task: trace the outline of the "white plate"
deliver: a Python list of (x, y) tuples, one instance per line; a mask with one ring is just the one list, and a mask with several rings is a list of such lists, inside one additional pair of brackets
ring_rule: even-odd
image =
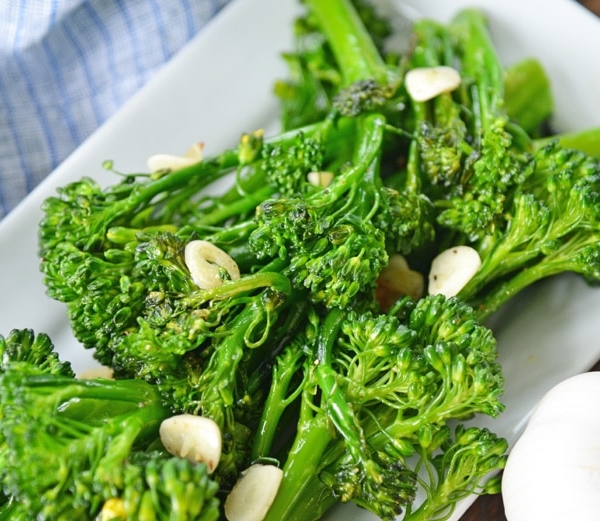
[[(0, 334), (7, 334), (12, 328), (29, 328), (49, 334), (78, 371), (93, 364), (88, 352), (83, 352), (70, 333), (63, 305), (50, 300), (45, 294), (38, 269), (37, 248), (37, 224), (41, 216), (40, 203), (58, 187), (88, 174), (105, 184), (116, 180), (100, 167), (109, 158), (121, 172), (145, 170), (146, 157), (157, 152), (183, 153), (192, 142), (203, 141), (209, 154), (236, 143), (240, 133), (264, 127), (269, 132), (277, 127), (277, 105), (270, 91), (274, 78), (286, 75), (279, 53), (290, 48), (292, 19), (299, 10), (295, 0), (237, 0), (227, 8), (183, 50), (115, 116), (108, 121), (0, 223)], [(596, 318), (600, 304), (600, 291), (586, 287), (579, 279), (566, 276), (544, 283), (523, 295), (504, 315), (497, 330), (506, 383), (506, 412), (496, 420), (479, 420), (514, 444), (536, 402), (554, 383), (588, 369), (600, 358), (600, 329)], [(530, 55), (540, 59), (550, 74), (557, 103), (555, 123), (563, 130), (573, 130), (600, 124), (600, 60), (596, 52), (600, 47), (600, 22), (572, 0), (503, 0), (383, 0), (387, 9), (397, 10), (411, 17), (425, 15), (445, 21), (463, 6), (479, 6), (489, 14), (493, 36), (506, 65)], [(329, 514), (326, 519), (365, 521), (375, 518), (345, 505)], [(457, 520), (472, 502), (471, 498), (460, 504), (451, 520)]]

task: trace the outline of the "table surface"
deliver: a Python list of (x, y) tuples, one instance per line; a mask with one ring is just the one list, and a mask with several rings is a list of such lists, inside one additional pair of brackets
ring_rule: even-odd
[[(501, 494), (494, 495), (482, 496), (476, 500), (467, 512), (461, 517), (461, 521), (507, 521), (504, 511)], [(580, 3), (596, 14), (600, 16), (600, 0), (580, 0)], [(595, 370), (600, 370), (600, 362), (592, 369)]]

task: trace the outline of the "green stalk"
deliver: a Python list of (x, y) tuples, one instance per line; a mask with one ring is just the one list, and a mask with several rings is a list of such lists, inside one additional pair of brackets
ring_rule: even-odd
[(206, 226), (217, 225), (227, 221), (228, 218), (237, 216), (253, 212), (258, 205), (266, 199), (273, 195), (273, 189), (269, 186), (265, 186), (263, 181), (263, 185), (260, 188), (241, 197), (237, 200), (223, 205), (219, 205), (216, 209), (200, 217), (194, 224), (198, 226)]
[(263, 521), (315, 521), (321, 518), (325, 512), (337, 502), (326, 485), (319, 479), (318, 472), (323, 464), (323, 457), (333, 437), (333, 433), (326, 415), (318, 412), (317, 415), (302, 419), (299, 423), (297, 437), (288, 455), (284, 469), (284, 477), (275, 500)]
[[(275, 438), (281, 436), (286, 427), (281, 424), (281, 419), (290, 406), (301, 394), (304, 382), (298, 382), (296, 389), (291, 389), (300, 368), (304, 353), (299, 349), (288, 349), (278, 356), (272, 372), (271, 386), (263, 407), (260, 421), (256, 429), (252, 450), (251, 459), (256, 460), (262, 457), (268, 457), (273, 455), (273, 447)], [(258, 379), (263, 375), (258, 374)]]
[(475, 135), (482, 134), (504, 109), (504, 70), (501, 64), (488, 30), (487, 20), (482, 12), (476, 9), (464, 9), (457, 14), (450, 24), (450, 30), (454, 32), (462, 47), (462, 67), (461, 74), (469, 80), (475, 80), (473, 87), (476, 93), (473, 97), (475, 106), (479, 108), (475, 115)]
[(306, 0), (307, 6), (316, 17), (319, 25), (326, 37), (336, 58), (344, 79), (344, 85), (347, 86), (357, 81), (371, 79), (384, 84), (388, 82), (389, 73), (384, 61), (350, 0)]
[[(541, 280), (566, 272), (583, 273), (582, 266), (577, 264), (576, 254), (569, 249), (560, 251), (561, 256), (547, 256), (531, 267), (524, 267), (516, 274), (510, 277), (507, 281), (501, 282), (491, 289), (485, 292), (484, 297), (472, 302), (479, 319), (483, 321), (499, 309), (508, 301), (526, 288)], [(585, 240), (580, 242), (573, 239), (575, 253), (578, 246), (581, 251), (585, 246)], [(591, 237), (592, 243), (595, 238)]]

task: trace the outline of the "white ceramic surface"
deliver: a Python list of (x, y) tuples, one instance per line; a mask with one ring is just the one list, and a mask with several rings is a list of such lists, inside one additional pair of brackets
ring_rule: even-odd
[[(298, 9), (295, 0), (237, 0), (228, 7), (121, 110), (84, 143), (19, 206), (0, 223), (0, 334), (7, 334), (11, 329), (28, 327), (51, 336), (65, 358), (71, 360), (76, 370), (87, 369), (94, 363), (71, 336), (63, 305), (50, 300), (45, 294), (38, 269), (37, 232), (41, 202), (58, 187), (87, 174), (105, 184), (115, 180), (100, 167), (104, 160), (112, 159), (116, 169), (124, 172), (145, 170), (146, 157), (157, 152), (183, 153), (192, 142), (204, 141), (207, 155), (235, 143), (242, 132), (264, 127), (268, 133), (277, 128), (277, 105), (271, 93), (272, 81), (286, 73), (279, 52), (289, 48), (291, 22)], [(495, 320), (501, 359), (506, 377), (505, 412), (496, 420), (478, 419), (476, 423), (487, 426), (514, 443), (536, 402), (555, 382), (588, 369), (600, 358), (600, 327), (596, 318), (600, 305), (600, 289), (590, 289), (576, 277), (564, 276), (539, 285), (524, 294)], [(573, 130), (600, 124), (600, 59), (595, 49), (600, 49), (600, 22), (572, 0), (380, 0), (386, 9), (411, 17), (424, 15), (447, 21), (460, 7), (477, 6), (488, 12), (493, 37), (506, 64), (531, 55), (541, 60), (551, 77), (556, 100), (556, 123), (560, 129)], [(367, 521), (375, 518), (345, 505), (326, 516), (329, 521)], [(457, 521), (474, 499), (463, 500), (451, 519)]]

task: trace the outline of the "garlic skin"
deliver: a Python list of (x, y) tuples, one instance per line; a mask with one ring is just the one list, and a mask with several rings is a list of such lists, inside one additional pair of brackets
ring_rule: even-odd
[(569, 519), (580, 521), (597, 521), (600, 517), (600, 372), (590, 372), (568, 378), (551, 389), (540, 401), (530, 418), (522, 435), (515, 444), (509, 455), (502, 479), (502, 491), (506, 518), (510, 521), (555, 521)]
[(276, 496), (283, 478), (283, 471), (274, 465), (260, 464), (254, 464), (243, 472), (224, 502), (224, 512), (228, 521), (263, 521)]
[(456, 246), (443, 251), (432, 261), (429, 276), (428, 290), (429, 294), (442, 294), (448, 298), (457, 295), (460, 291), (472, 278), (481, 266), (481, 260), (477, 251), (469, 246)]
[(181, 414), (165, 419), (161, 424), (159, 430), (160, 439), (167, 451), (175, 456), (184, 458), (193, 463), (205, 462), (209, 473), (214, 472), (220, 460), (222, 449), (222, 437), (220, 429), (216, 423), (209, 418), (190, 414)]
[(434, 67), (425, 67), (412, 69), (407, 72), (405, 76), (405, 86), (410, 96), (414, 101), (421, 102), (428, 101), (443, 93), (452, 91), (459, 87), (461, 83), (461, 78), (459, 72), (454, 68), (447, 66), (438, 66)]

